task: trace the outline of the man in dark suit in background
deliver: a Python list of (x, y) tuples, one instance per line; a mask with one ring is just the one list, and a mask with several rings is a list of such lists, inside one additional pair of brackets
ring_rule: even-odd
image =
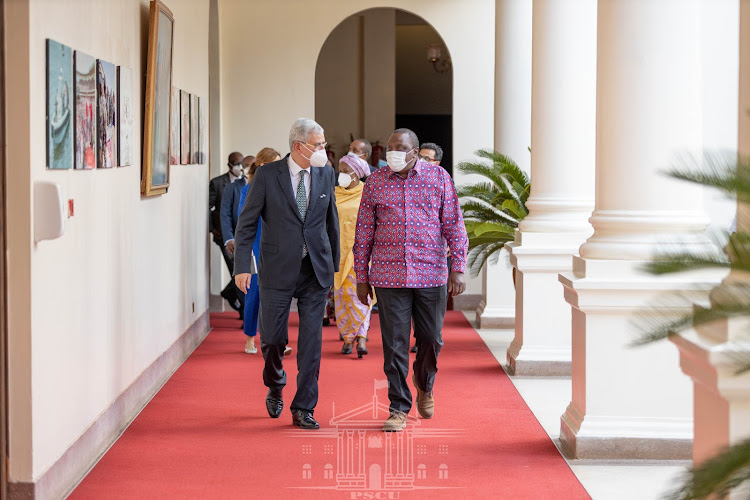
[[(224, 245), (230, 254), (234, 255), (234, 234), (239, 216), (239, 203), (242, 189), (247, 183), (247, 175), (225, 186), (221, 200), (220, 213), (220, 219), (222, 236)], [(255, 160), (255, 156), (247, 156), (242, 161), (243, 174), (246, 172)]]
[(334, 193), (334, 170), (326, 164), (325, 138), (322, 127), (311, 119), (299, 119), (292, 126), (289, 136), (290, 154), (281, 160), (267, 164), (255, 174), (239, 219), (235, 235), (235, 281), (240, 291), (247, 292), (251, 278), (251, 252), (257, 231), (259, 217), (263, 217), (259, 265), (260, 303), (259, 328), (261, 335), (261, 348), (265, 362), (263, 374), (264, 383), (269, 389), (266, 400), (267, 411), (272, 418), (278, 418), (283, 408), (282, 390), (286, 384), (286, 374), (282, 366), (283, 355), (288, 339), (288, 320), (292, 298), (297, 298), (299, 316), (297, 392), (290, 406), (294, 425), (307, 429), (320, 428), (313, 415), (318, 398), (318, 380), (322, 341), (322, 320), (327, 293), (339, 264), (339, 226)]
[[(219, 247), (231, 275), (233, 273), (234, 263), (233, 255), (227, 251), (222, 235), (220, 217), (221, 202), (224, 189), (227, 185), (238, 179), (243, 178), (242, 166), (243, 154), (238, 152), (232, 152), (228, 158), (228, 164), (229, 170), (223, 174), (211, 179), (209, 186), (209, 229), (213, 236), (213, 240)], [(241, 318), (243, 313), (238, 292), (233, 280), (232, 279), (222, 291), (220, 296), (227, 300), (232, 308), (240, 312)]]

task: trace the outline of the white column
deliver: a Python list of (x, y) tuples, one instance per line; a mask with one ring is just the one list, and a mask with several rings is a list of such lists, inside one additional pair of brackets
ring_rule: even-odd
[[(531, 77), (532, 13), (531, 3), (527, 0), (496, 0), (495, 83), (495, 132), (494, 149), (509, 156), (525, 171), (529, 172), (530, 156), (527, 150), (531, 143)], [(482, 271), (483, 285), (483, 297), (477, 312), (477, 323), (480, 328), (512, 328), (515, 320), (515, 290), (513, 285), (512, 270), (507, 263), (506, 255), (503, 251), (496, 265), (487, 263)]]
[(515, 337), (508, 351), (508, 365), (511, 372), (520, 375), (569, 375), (571, 354), (570, 341), (571, 312), (558, 281), (558, 273), (572, 270), (572, 258), (592, 231), (588, 219), (594, 206), (594, 189), (596, 112), (596, 0), (533, 0), (533, 33), (531, 159), (531, 195), (527, 203), (529, 214), (521, 223), (514, 242), (507, 245), (516, 274), (516, 314)]
[[(693, 379), (694, 402), (693, 411), (694, 423), (693, 463), (698, 465), (715, 455), (725, 447), (750, 438), (750, 373), (736, 375), (736, 359), (750, 359), (750, 321), (743, 319), (729, 321), (725, 320), (691, 329), (672, 339), (679, 350), (681, 368)], [(750, 118), (746, 111), (750, 106), (750, 65), (747, 60), (750, 55), (750, 2), (734, 0), (713, 1), (709, 10), (708, 0), (704, 0), (703, 38), (711, 41), (711, 53), (705, 55), (717, 73), (712, 74), (716, 80), (739, 81), (739, 86), (726, 86), (725, 92), (712, 98), (721, 102), (738, 99), (734, 89), (739, 88), (739, 102), (733, 117), (717, 117), (718, 125), (727, 130), (736, 129), (739, 121), (739, 132), (735, 139), (742, 154), (750, 154)], [(748, 280), (744, 273), (733, 272), (710, 294), (713, 300), (723, 291), (739, 284), (747, 287)], [(750, 229), (750, 213), (746, 204), (739, 207), (738, 228), (746, 233)], [(738, 489), (729, 494), (731, 499), (747, 498), (749, 491), (747, 487), (742, 491)]]
[(660, 300), (664, 293), (678, 292), (696, 302), (704, 301), (708, 290), (721, 278), (711, 273), (698, 276), (651, 276), (639, 270), (666, 241), (679, 237), (684, 245), (699, 251), (713, 248), (701, 232), (708, 222), (702, 208), (702, 188), (666, 177), (661, 171), (673, 164), (675, 154), (700, 151), (702, 144), (701, 97), (700, 0), (598, 0), (596, 207), (591, 221), (595, 231), (574, 259), (573, 272), (559, 276), (572, 310), (572, 400), (561, 422), (561, 441), (566, 450), (576, 458), (620, 458), (667, 459), (690, 458), (692, 433), (692, 390), (689, 379), (679, 371), (677, 353), (667, 342), (636, 348), (630, 345), (639, 333), (632, 325), (633, 314)]

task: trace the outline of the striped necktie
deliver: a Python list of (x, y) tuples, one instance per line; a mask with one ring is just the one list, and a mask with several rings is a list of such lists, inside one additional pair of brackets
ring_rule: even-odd
[[(306, 171), (301, 169), (300, 175), (300, 179), (299, 183), (297, 187), (296, 198), (296, 202), (302, 221), (304, 222), (306, 217), (307, 209), (307, 198), (305, 186), (304, 182)], [(303, 240), (303, 259), (308, 253), (306, 244)]]

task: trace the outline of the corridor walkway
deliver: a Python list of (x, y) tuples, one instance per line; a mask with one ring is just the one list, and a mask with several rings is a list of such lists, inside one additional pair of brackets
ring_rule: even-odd
[[(336, 327), (324, 328), (320, 399), (315, 415), (321, 425), (320, 431), (303, 431), (292, 427), (288, 406), (278, 421), (268, 418), (264, 403), (266, 390), (261, 379), (262, 356), (242, 353), (244, 339), (233, 314), (212, 315), (213, 331), (179, 369), (72, 494), (71, 499), (162, 498), (228, 499), (233, 498), (399, 498), (403, 499), (444, 498), (585, 499), (589, 497), (483, 341), (460, 312), (448, 312), (436, 386), (436, 412), (433, 420), (411, 419), (404, 433), (385, 434), (379, 429), (387, 415), (387, 396), (383, 381), (382, 352), (377, 315), (373, 317), (368, 357), (342, 356)], [(293, 375), (284, 393), (287, 406), (296, 388)], [(290, 344), (295, 348), (297, 318), (290, 321)], [(287, 373), (296, 374), (295, 359), (286, 360)]]

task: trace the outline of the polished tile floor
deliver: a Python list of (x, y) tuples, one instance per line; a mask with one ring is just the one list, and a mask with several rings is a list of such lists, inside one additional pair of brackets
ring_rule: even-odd
[[(690, 464), (690, 462), (615, 461), (567, 460), (573, 471), (594, 500), (654, 500), (664, 498), (675, 486), (677, 480)], [(521, 377), (511, 377), (513, 383), (551, 439), (559, 446), (560, 418), (570, 401), (571, 395), (571, 382), (569, 378)], [(499, 363), (504, 366), (506, 362), (506, 352), (514, 336), (513, 330), (489, 330), (485, 329), (478, 332)], [(475, 316), (474, 312), (465, 312), (467, 319), (474, 324)]]

